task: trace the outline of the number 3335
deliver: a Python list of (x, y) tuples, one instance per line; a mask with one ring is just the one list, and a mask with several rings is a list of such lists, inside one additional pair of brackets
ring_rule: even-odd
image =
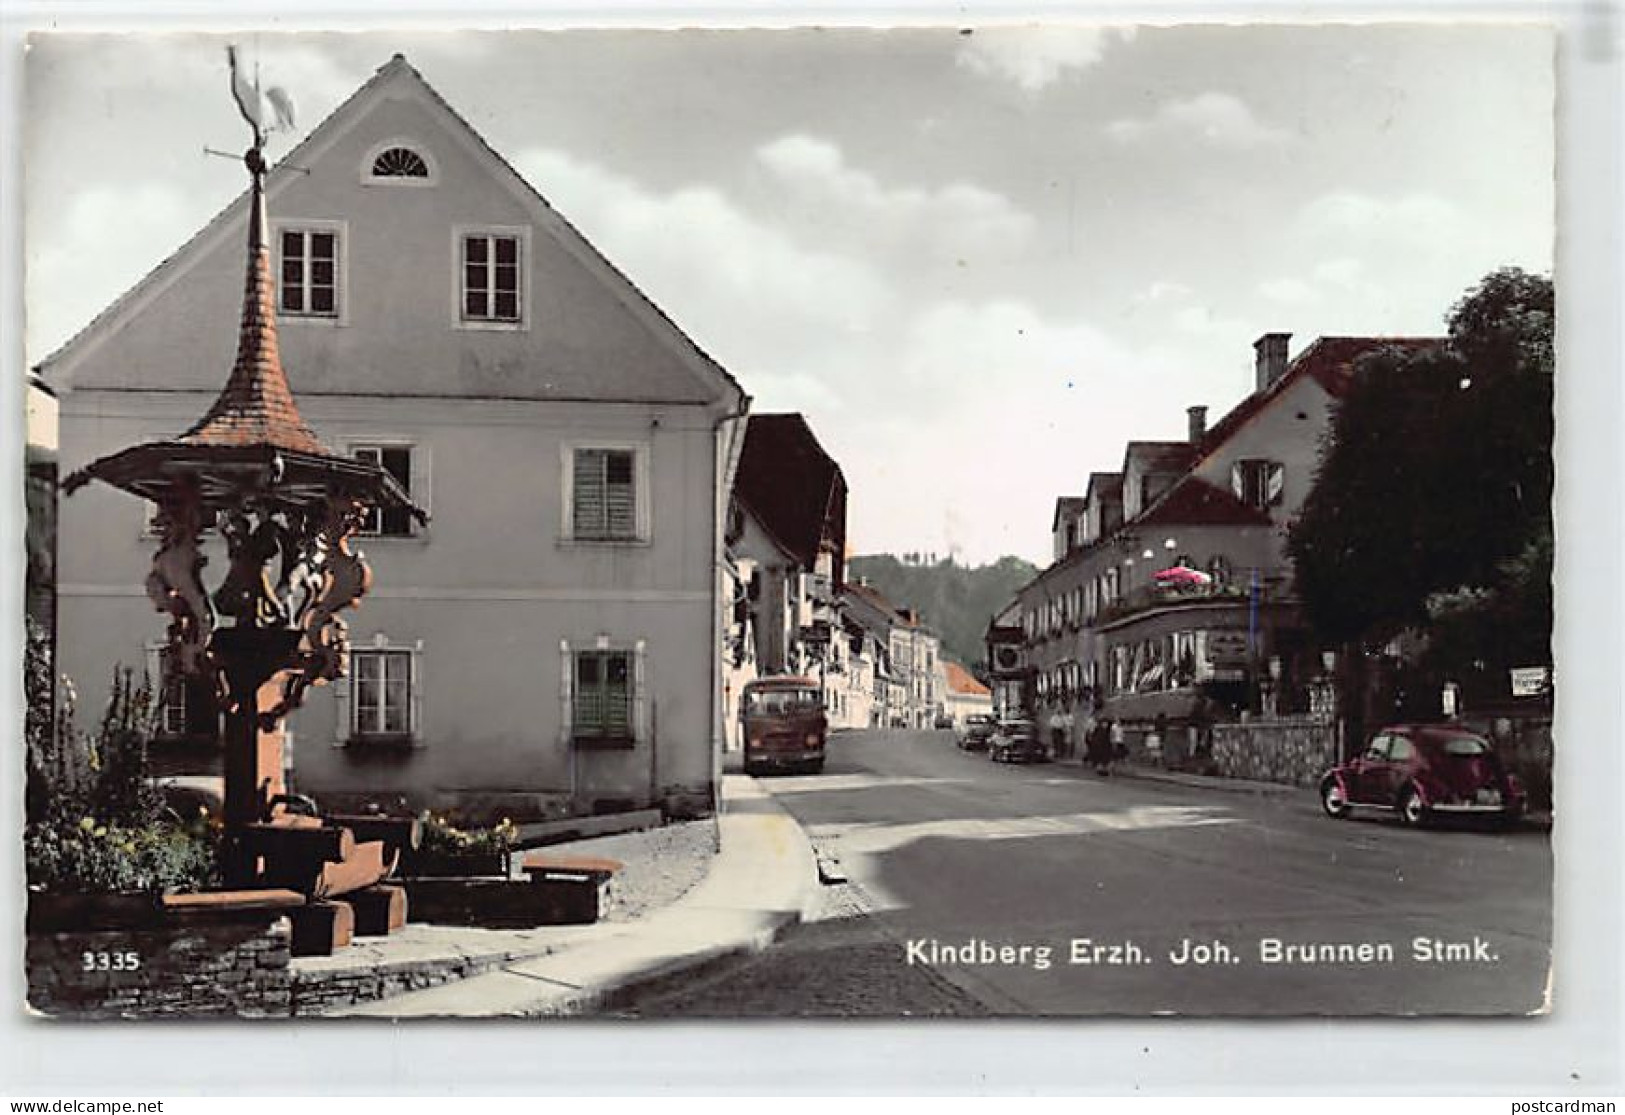
[(82, 970), (87, 972), (96, 971), (137, 971), (141, 966), (139, 954), (134, 951), (84, 951), (82, 955)]

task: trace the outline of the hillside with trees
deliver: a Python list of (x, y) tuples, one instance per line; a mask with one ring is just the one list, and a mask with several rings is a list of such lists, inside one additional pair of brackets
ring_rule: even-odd
[(899, 607), (912, 607), (920, 613), (925, 623), (941, 637), (943, 656), (957, 660), (979, 674), (984, 656), (983, 635), (992, 616), (1011, 602), (1017, 590), (1039, 572), (1033, 564), (1009, 555), (990, 565), (970, 567), (957, 564), (952, 558), (918, 554), (893, 555), (883, 554), (852, 557), (847, 566), (847, 580), (856, 581), (861, 577)]

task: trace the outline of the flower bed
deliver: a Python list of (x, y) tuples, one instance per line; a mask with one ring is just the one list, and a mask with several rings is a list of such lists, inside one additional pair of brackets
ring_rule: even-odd
[(446, 877), (507, 876), (510, 872), (510, 854), (517, 837), (517, 828), (507, 819), (489, 828), (460, 829), (446, 816), (425, 812), (421, 819), (421, 840), (418, 848), (403, 856), (401, 874), (413, 877)]

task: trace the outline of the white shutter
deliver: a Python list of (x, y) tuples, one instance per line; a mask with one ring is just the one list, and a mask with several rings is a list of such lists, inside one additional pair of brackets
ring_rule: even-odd
[(332, 681), (332, 690), (334, 698), (335, 718), (333, 737), (331, 747), (344, 747), (352, 732), (352, 691), (353, 655), (346, 655), (346, 672)]
[(571, 745), (573, 733), (573, 706), (572, 693), (573, 689), (574, 661), (569, 642), (561, 639), (560, 648), (561, 659), (560, 698), (560, 743), (566, 746)]
[(649, 739), (649, 702), (646, 681), (646, 641), (637, 640), (633, 656), (632, 688), (633, 692), (633, 739), (641, 744)]
[(1266, 505), (1273, 506), (1282, 503), (1284, 490), (1284, 464), (1280, 462), (1269, 462), (1266, 485)]
[(1237, 462), (1232, 465), (1230, 477), (1231, 489), (1236, 498), (1245, 502), (1246, 498), (1246, 485), (1245, 470), (1241, 462)]

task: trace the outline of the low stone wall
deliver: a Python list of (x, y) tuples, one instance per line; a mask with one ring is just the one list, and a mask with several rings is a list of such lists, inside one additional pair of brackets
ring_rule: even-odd
[(28, 934), (26, 951), (29, 1005), (42, 1013), (78, 1018), (242, 1016), (246, 1017), (287, 1016), (291, 1006), (290, 923), (281, 916), (268, 925), (262, 920), (199, 924), (178, 923), (138, 929)]
[(1315, 786), (1320, 776), (1338, 761), (1337, 729), (1335, 723), (1305, 717), (1246, 721), (1242, 723), (1213, 725), (1212, 759), (1219, 773), (1225, 776), (1307, 787)]
[(485, 973), (527, 953), (516, 953), (454, 958), (436, 957), (423, 959), (380, 962), (366, 967), (318, 968), (310, 961), (295, 961), (290, 1012), (297, 1017), (319, 1016), (343, 1008), (436, 986)]

